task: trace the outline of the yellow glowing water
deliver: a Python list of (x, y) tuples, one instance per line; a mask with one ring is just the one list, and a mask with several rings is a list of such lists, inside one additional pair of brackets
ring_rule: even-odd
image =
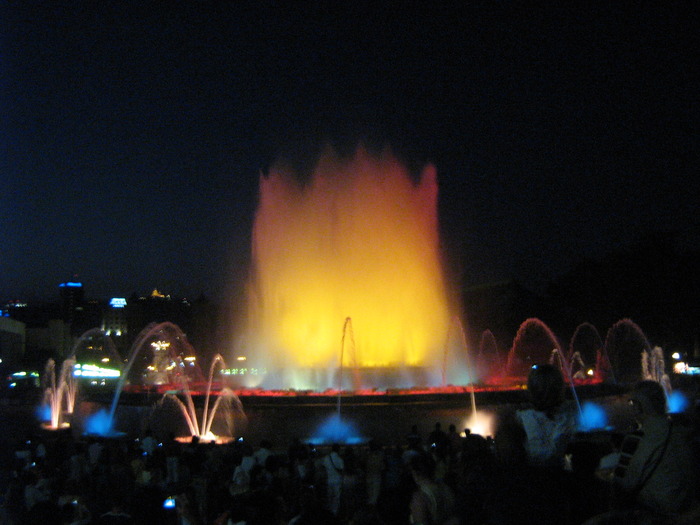
[(390, 154), (370, 155), (360, 147), (351, 159), (341, 159), (331, 150), (322, 155), (310, 179), (302, 185), (289, 169), (279, 166), (260, 179), (260, 198), (253, 231), (253, 270), (251, 282), (250, 327), (265, 364), (274, 369), (332, 368), (339, 366), (344, 320), (351, 317), (355, 348), (346, 346), (342, 365), (350, 367), (425, 367), (439, 370), (451, 317), (442, 269), (438, 229), (436, 169), (430, 165), (425, 167), (417, 184), (412, 180), (406, 168)]

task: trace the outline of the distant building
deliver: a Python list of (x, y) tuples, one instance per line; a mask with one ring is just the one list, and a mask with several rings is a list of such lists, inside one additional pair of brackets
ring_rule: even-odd
[(68, 327), (70, 337), (74, 338), (78, 338), (86, 331), (99, 326), (102, 315), (102, 307), (99, 301), (95, 300), (86, 300), (83, 284), (79, 282), (65, 282), (58, 285), (61, 299), (61, 319), (65, 322)]
[(79, 312), (83, 311), (84, 295), (83, 283), (70, 281), (68, 282), (64, 282), (59, 284), (60, 295), (61, 299), (61, 309), (62, 319), (71, 325), (79, 316)]
[(128, 305), (126, 298), (112, 298), (102, 310), (102, 318), (100, 327), (103, 332), (113, 340), (116, 350), (122, 356), (126, 356), (129, 344), (129, 328), (127, 311)]
[(25, 353), (26, 337), (25, 324), (19, 321), (6, 317), (0, 317), (0, 357), (4, 363), (13, 364), (21, 361)]

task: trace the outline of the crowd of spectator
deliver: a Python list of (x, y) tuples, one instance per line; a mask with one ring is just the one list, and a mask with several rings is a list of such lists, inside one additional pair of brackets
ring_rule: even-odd
[[(696, 523), (697, 487), (691, 482), (698, 464), (692, 455), (692, 440), (681, 432), (684, 422), (676, 422), (672, 439), (665, 434), (662, 420), (669, 420), (657, 404), (644, 410), (654, 410), (654, 432), (673, 442), (662, 450), (644, 442), (641, 448), (655, 460), (622, 470), (618, 460), (604, 477), (600, 468), (605, 457), (619, 455), (618, 447), (630, 438), (608, 433), (583, 437), (576, 434), (557, 384), (546, 386), (547, 400), (533, 399), (532, 408), (502, 413), (494, 440), (449, 425), (446, 431), (438, 421), (429, 435), (421, 435), (417, 425), (397, 432), (397, 442), (316, 446), (299, 440), (278, 444), (273, 439), (252, 443), (239, 439), (223, 445), (198, 441), (158, 440), (149, 431), (137, 439), (74, 438), (69, 432), (43, 433), (2, 451), (0, 523), (11, 525), (52, 524), (295, 525), (318, 524), (390, 525), (399, 524), (443, 525), (550, 524), (616, 523), (604, 520), (620, 501), (615, 488), (625, 490), (625, 475), (637, 468), (645, 486), (633, 488), (627, 523)], [(674, 494), (682, 491), (682, 499), (665, 493), (660, 506), (645, 509), (651, 487), (672, 482)], [(643, 390), (636, 398), (641, 405), (650, 395)], [(542, 386), (534, 373), (532, 393)]]

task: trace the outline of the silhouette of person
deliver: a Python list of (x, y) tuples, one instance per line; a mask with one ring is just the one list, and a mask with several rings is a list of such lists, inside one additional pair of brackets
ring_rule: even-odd
[(692, 513), (695, 519), (700, 518), (700, 513), (695, 496), (696, 465), (691, 442), (692, 429), (684, 420), (670, 417), (667, 413), (666, 398), (663, 388), (657, 381), (645, 380), (636, 384), (630, 396), (630, 403), (634, 408), (639, 429), (624, 436), (620, 451), (620, 455), (613, 477), (618, 509), (593, 518), (585, 523), (599, 525), (613, 523), (675, 523), (687, 514)]
[(533, 366), (528, 376), (527, 387), (529, 396), (532, 404), (532, 408), (517, 411), (516, 415), (526, 433), (526, 448), (529, 463), (534, 466), (547, 467), (563, 467), (566, 450), (577, 428), (577, 420), (575, 406), (564, 399), (564, 381), (559, 369), (549, 364)]

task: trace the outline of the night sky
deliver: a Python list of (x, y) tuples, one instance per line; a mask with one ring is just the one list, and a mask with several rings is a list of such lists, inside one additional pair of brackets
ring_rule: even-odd
[(324, 138), (346, 146), (359, 138), (378, 144), (389, 142), (411, 162), (430, 160), (437, 165), (440, 188), (440, 211), (445, 249), (467, 286), (512, 278), (536, 290), (585, 257), (599, 257), (653, 230), (698, 231), (698, 164), (698, 10), (691, 1), (680, 7), (642, 3), (610, 2), (545, 9), (523, 2), (460, 2), (413, 9), (349, 2), (344, 10), (315, 4), (293, 9), (266, 2), (42, 2), (27, 0), (0, 6), (0, 300), (56, 298), (60, 281), (82, 280), (88, 297), (102, 298), (148, 292), (155, 287), (173, 295), (222, 297), (240, 285), (246, 274), (259, 174), (283, 147), (303, 158), (304, 149)]

